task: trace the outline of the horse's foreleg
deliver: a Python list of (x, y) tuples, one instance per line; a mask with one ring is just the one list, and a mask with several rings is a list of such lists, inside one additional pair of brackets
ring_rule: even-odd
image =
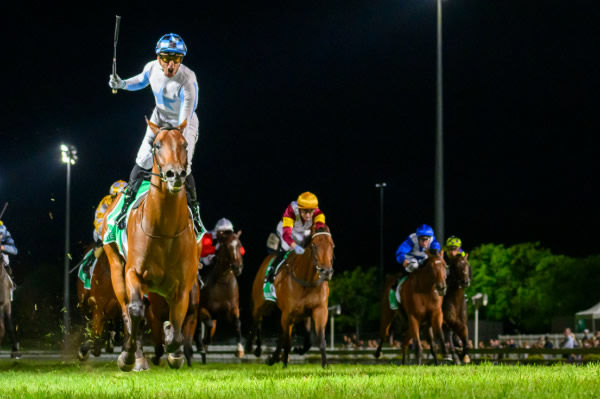
[(124, 352), (122, 352), (118, 359), (118, 364), (121, 370), (126, 371), (131, 371), (135, 365), (138, 352), (137, 342), (141, 323), (144, 317), (144, 303), (142, 298), (140, 281), (134, 269), (131, 269), (126, 272), (127, 290), (127, 297), (129, 301), (126, 307), (128, 319), (123, 321), (129, 322), (129, 334), (126, 334), (126, 338), (123, 346)]
[[(443, 323), (443, 315), (441, 310), (433, 315), (432, 320), (431, 326), (433, 330), (433, 333), (437, 339), (439, 343), (444, 359), (445, 360), (452, 360), (448, 353), (448, 350), (446, 346), (442, 327)], [(436, 365), (437, 363), (437, 357), (436, 359)], [(432, 344), (433, 347), (433, 341)]]
[(302, 332), (303, 340), (303, 347), (294, 347), (294, 353), (301, 355), (305, 354), (310, 349), (311, 345), (311, 319), (312, 318), (308, 317), (304, 320)]
[(8, 333), (9, 338), (11, 341), (11, 358), (20, 359), (21, 355), (19, 345), (16, 334), (16, 330), (14, 325), (12, 321), (12, 316), (10, 311), (5, 313), (6, 329)]
[(181, 292), (176, 297), (169, 305), (169, 321), (164, 323), (163, 327), (165, 334), (165, 347), (168, 357), (169, 366), (173, 368), (179, 368), (183, 364), (184, 358), (181, 348), (183, 341), (183, 337), (182, 330), (183, 322), (187, 313), (189, 301), (189, 294)]
[(105, 321), (105, 317), (104, 313), (97, 309), (93, 310), (93, 316), (91, 325), (92, 331), (93, 350), (93, 355), (96, 357), (100, 356), (102, 347), (102, 334), (104, 329)]
[(282, 323), (282, 329), (283, 333), (281, 337), (282, 338), (283, 356), (282, 360), (283, 362), (283, 367), (286, 368), (288, 364), (289, 358), (289, 354), (291, 347), (292, 338), (293, 324), (290, 320), (283, 320)]
[(321, 355), (322, 367), (327, 367), (328, 363), (326, 357), (326, 347), (325, 330), (328, 317), (328, 311), (327, 304), (313, 309), (313, 319), (315, 323), (315, 331), (317, 335), (319, 343), (319, 347)]
[(184, 342), (184, 353), (186, 360), (188, 366), (191, 367), (192, 363), (193, 351), (193, 347), (192, 349), (194, 335), (197, 325), (197, 311), (195, 308), (192, 312), (187, 314), (184, 324), (183, 328)]
[(235, 306), (232, 311), (232, 316), (233, 322), (237, 337), (237, 346), (235, 354), (236, 357), (241, 358), (244, 356), (244, 349), (241, 342), (242, 340), (241, 325), (239, 307)]
[(454, 329), (455, 332), (457, 333), (463, 344), (463, 351), (462, 358), (465, 363), (470, 363), (470, 359), (468, 353), (468, 327), (466, 324), (458, 323)]
[(389, 306), (382, 310), (379, 335), (378, 345), (374, 355), (375, 358), (379, 358), (381, 356), (382, 346), (385, 341), (389, 335), (391, 325), (393, 316), (393, 313), (389, 310)]
[(430, 352), (432, 356), (435, 365), (438, 365), (436, 349), (435, 348), (435, 341), (434, 337), (433, 330), (430, 326), (427, 330), (427, 339), (430, 346)]
[(408, 315), (408, 330), (404, 337), (403, 342), (403, 364), (405, 364), (408, 359), (408, 350), (409, 344), (411, 337), (413, 340), (413, 344), (416, 350), (417, 364), (421, 365), (421, 361), (422, 349), (420, 340), (419, 325), (419, 321), (412, 315)]

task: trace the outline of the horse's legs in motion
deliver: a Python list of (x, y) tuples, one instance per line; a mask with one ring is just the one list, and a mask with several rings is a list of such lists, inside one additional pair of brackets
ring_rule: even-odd
[(377, 348), (374, 354), (374, 358), (379, 358), (381, 354), (383, 344), (386, 340), (389, 335), (391, 325), (393, 316), (393, 312), (389, 308), (389, 306), (385, 306), (382, 310), (379, 335), (378, 344)]
[(405, 335), (403, 341), (403, 358), (402, 363), (406, 364), (408, 357), (408, 352), (409, 342), (412, 337), (413, 339), (413, 343), (416, 349), (417, 364), (422, 365), (422, 349), (420, 340), (419, 329), (419, 321), (412, 315), (408, 315), (408, 331)]
[(452, 356), (453, 359), (455, 364), (461, 364), (461, 362), (458, 356), (457, 351), (454, 344), (453, 333), (454, 335), (453, 329), (448, 326), (449, 325), (444, 324), (443, 327), (443, 331), (445, 339), (445, 340), (448, 344), (449, 351)]
[(170, 303), (169, 314), (169, 320), (163, 324), (163, 328), (165, 335), (165, 347), (168, 357), (169, 366), (173, 368), (179, 368), (183, 364), (184, 356), (181, 348), (183, 341), (182, 326), (186, 315), (189, 302), (189, 295), (183, 292), (183, 290), (177, 293), (175, 300)]
[(235, 354), (236, 357), (240, 358), (244, 357), (244, 348), (241, 342), (242, 340), (241, 325), (239, 307), (234, 306), (232, 310), (232, 318), (237, 337), (237, 346)]
[(96, 357), (100, 356), (102, 347), (102, 335), (104, 328), (105, 320), (103, 312), (99, 310), (95, 310), (93, 313), (92, 322), (92, 331), (91, 329), (92, 335), (93, 347), (94, 347), (93, 351), (93, 355)]
[(286, 368), (288, 364), (289, 353), (291, 348), (292, 335), (293, 327), (293, 323), (289, 316), (282, 313), (281, 323), (282, 329), (282, 334), (276, 351), (273, 355), (275, 359), (279, 359), (279, 353), (282, 347), (283, 349), (283, 355), (282, 359), (283, 363), (283, 367)]
[(206, 358), (209, 341), (209, 332), (212, 328), (212, 317), (206, 308), (201, 308), (198, 313), (198, 325), (202, 325), (196, 330), (202, 330), (201, 333), (198, 331), (198, 338), (197, 342), (198, 352), (201, 352), (202, 363), (206, 365)]
[(437, 355), (435, 347), (435, 341), (432, 326), (427, 329), (428, 334), (427, 335), (427, 339), (430, 346), (430, 352), (433, 358), (434, 364), (438, 365)]
[[(446, 348), (443, 330), (442, 328), (443, 322), (443, 315), (441, 310), (435, 314), (432, 318), (432, 322), (431, 324), (433, 332), (439, 343), (441, 351), (442, 351), (443, 357), (445, 361), (452, 360), (448, 353), (448, 349)], [(437, 363), (437, 357), (436, 359), (436, 365)], [(433, 348), (433, 341), (432, 346)]]
[(8, 333), (9, 337), (11, 341), (11, 358), (20, 359), (21, 355), (19, 345), (16, 334), (16, 330), (12, 320), (12, 316), (11, 311), (5, 312), (6, 329)]
[(195, 310), (187, 315), (184, 324), (184, 353), (186, 360), (188, 366), (191, 367), (192, 364), (193, 350), (192, 346), (193, 342), (193, 336), (197, 326), (197, 311)]
[(321, 355), (321, 361), (322, 367), (327, 367), (328, 365), (326, 357), (326, 347), (325, 330), (328, 317), (328, 309), (326, 305), (313, 309), (313, 317), (315, 324), (315, 331), (317, 335), (319, 343), (319, 347)]
[(135, 365), (138, 353), (137, 342), (141, 323), (144, 317), (144, 305), (141, 294), (140, 282), (135, 270), (131, 269), (126, 272), (127, 290), (127, 295), (130, 300), (126, 307), (127, 311), (128, 319), (126, 323), (126, 328), (127, 332), (123, 347), (124, 350), (118, 358), (118, 363), (121, 370), (126, 371), (132, 370)]
[(311, 345), (311, 318), (307, 317), (304, 321), (302, 332), (303, 338), (303, 347), (294, 347), (294, 353), (301, 355), (305, 354), (310, 349)]

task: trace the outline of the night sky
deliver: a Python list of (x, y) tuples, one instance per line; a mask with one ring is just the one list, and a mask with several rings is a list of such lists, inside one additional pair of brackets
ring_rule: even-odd
[[(242, 277), (249, 281), (266, 253), (265, 242), (289, 202), (308, 189), (317, 195), (336, 243), (336, 270), (378, 265), (379, 225), (379, 193), (374, 184), (385, 180), (385, 269), (393, 270), (395, 249), (420, 223), (434, 224), (435, 91), (436, 57), (436, 0), (342, 1), (204, 4), (200, 1), (187, 6), (115, 6), (109, 2), (79, 10), (41, 3), (28, 3), (4, 21), (4, 67), (0, 159), (0, 202), (10, 202), (4, 219), (21, 253), (13, 260), (18, 277), (43, 264), (63, 271), (66, 168), (60, 161), (59, 143), (72, 143), (79, 151), (79, 162), (71, 170), (71, 250), (78, 261), (84, 245), (91, 243), (95, 207), (116, 179), (127, 180), (144, 133), (144, 116), (150, 115), (155, 103), (150, 89), (113, 95), (107, 83), (111, 68), (115, 13), (122, 16), (116, 69), (123, 79), (137, 74), (154, 56), (154, 44), (164, 33), (181, 34), (189, 49), (183, 63), (195, 71), (200, 87), (198, 114), (201, 126), (193, 164), (203, 220), (210, 229), (220, 217), (228, 217), (243, 234), (247, 267)], [(467, 250), (486, 242), (512, 244), (536, 240), (555, 253), (582, 256), (598, 253), (598, 200), (594, 194), (598, 175), (598, 61), (600, 4), (591, 1), (449, 0), (444, 2), (444, 73), (445, 235), (460, 235)]]

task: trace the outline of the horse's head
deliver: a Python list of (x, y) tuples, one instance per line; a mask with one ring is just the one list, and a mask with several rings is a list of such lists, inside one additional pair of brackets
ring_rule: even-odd
[(460, 288), (466, 288), (470, 286), (471, 274), (471, 270), (470, 265), (468, 261), (468, 253), (464, 256), (458, 255), (458, 256), (449, 258), (449, 263), (448, 261), (450, 277), (457, 282)]
[(311, 251), (313, 259), (313, 263), (319, 276), (319, 281), (330, 281), (333, 275), (334, 270), (333, 267), (333, 254), (334, 244), (328, 226), (325, 226), (318, 229), (313, 229), (311, 244)]
[(183, 188), (187, 171), (187, 142), (182, 133), (187, 124), (186, 120), (179, 126), (175, 128), (165, 127), (161, 128), (150, 121), (146, 122), (155, 135), (152, 147), (153, 161), (153, 174), (158, 175), (162, 181), (166, 183), (168, 191), (172, 193), (178, 193)]
[(217, 233), (217, 250), (221, 254), (221, 250), (224, 255), (220, 255), (223, 257), (222, 265), (233, 272), (235, 276), (239, 276), (242, 272), (243, 268), (243, 256), (245, 251), (239, 238), (242, 234), (241, 230), (236, 233), (229, 231), (225, 231)]
[(434, 290), (441, 296), (445, 295), (447, 289), (446, 280), (446, 269), (447, 265), (443, 257), (443, 252), (433, 249), (428, 249), (427, 251), (428, 257), (425, 261), (425, 267), (429, 266), (431, 269), (433, 277)]

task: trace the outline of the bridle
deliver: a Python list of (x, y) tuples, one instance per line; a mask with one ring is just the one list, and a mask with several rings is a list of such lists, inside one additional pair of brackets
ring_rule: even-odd
[(165, 174), (161, 166), (156, 157), (156, 140), (159, 134), (163, 131), (168, 131), (175, 130), (182, 134), (183, 134), (182, 130), (177, 127), (170, 127), (161, 127), (155, 135), (155, 137), (152, 143), (151, 153), (152, 153), (153, 162), (156, 163), (159, 173), (147, 172), (145, 173), (149, 176), (155, 176), (159, 177), (162, 182), (168, 182), (169, 178), (165, 176)]
[[(299, 284), (304, 287), (309, 287), (313, 288), (318, 286), (327, 281), (326, 272), (332, 271), (331, 272), (333, 275), (333, 267), (329, 268), (320, 266), (316, 260), (316, 253), (311, 250), (313, 257), (313, 266), (314, 270), (318, 273), (319, 277), (316, 281), (306, 281), (296, 276), (292, 268), (286, 262), (285, 266), (288, 270), (292, 279)], [(318, 232), (313, 234), (311, 238), (311, 243), (317, 235), (326, 235), (331, 237), (331, 233), (324, 231), (322, 232)]]

